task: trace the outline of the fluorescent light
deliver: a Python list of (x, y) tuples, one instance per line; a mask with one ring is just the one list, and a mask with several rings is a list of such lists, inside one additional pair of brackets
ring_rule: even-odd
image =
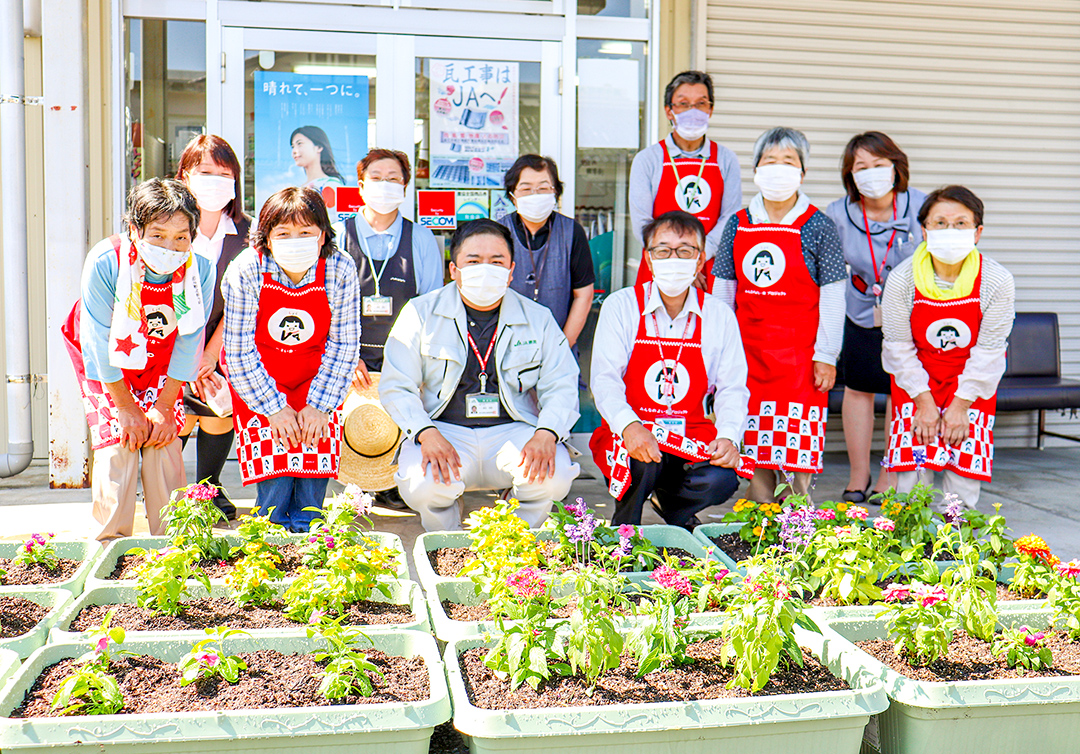
[(293, 68), (293, 72), (298, 74), (319, 75), (343, 75), (366, 76), (369, 78), (376, 78), (376, 67), (372, 66), (341, 66), (309, 64), (296, 64)]
[(609, 41), (605, 41), (600, 46), (598, 52), (604, 54), (621, 55), (630, 56), (634, 50), (631, 42)]

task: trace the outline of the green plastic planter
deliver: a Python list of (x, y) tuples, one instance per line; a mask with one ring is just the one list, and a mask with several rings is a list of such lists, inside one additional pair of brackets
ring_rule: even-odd
[[(583, 752), (587, 754), (625, 754), (629, 751), (655, 751), (697, 754), (853, 754), (858, 753), (866, 722), (888, 706), (881, 683), (865, 678), (846, 691), (769, 696), (692, 702), (610, 705), (595, 707), (566, 707), (491, 711), (470, 704), (457, 655), (468, 648), (490, 645), (482, 638), (461, 639), (448, 645), (444, 654), (454, 711), (454, 726), (469, 738), (471, 754), (494, 752)], [(836, 673), (839, 667), (819, 635), (804, 633), (799, 641), (821, 658)]]
[[(468, 578), (440, 576), (436, 573), (428, 557), (429, 552), (446, 547), (467, 547), (471, 544), (467, 533), (463, 531), (452, 532), (428, 532), (417, 537), (413, 550), (413, 557), (419, 579), (426, 592), (430, 595), (435, 593), (437, 584), (450, 582), (471, 583)], [(680, 527), (664, 525), (646, 525), (641, 527), (645, 537), (660, 549), (675, 547), (683, 549), (697, 557), (706, 557), (706, 552), (699, 540), (695, 539), (694, 535)], [(651, 571), (626, 573), (628, 580), (639, 585), (650, 578)], [(554, 534), (548, 530), (533, 530), (539, 540), (550, 540)]]
[[(81, 592), (85, 582), (102, 554), (102, 549), (96, 541), (75, 540), (71, 541), (52, 540), (59, 558), (78, 560), (82, 562), (74, 574), (66, 581), (35, 585), (20, 585), (0, 586), (0, 594), (28, 588), (64, 589), (76, 596)], [(22, 542), (0, 542), (0, 558), (15, 558), (23, 546)]]
[(3, 591), (0, 596), (23, 598), (49, 608), (49, 612), (45, 616), (35, 627), (25, 634), (7, 639), (0, 640), (0, 648), (12, 651), (20, 658), (28, 657), (33, 651), (45, 645), (51, 628), (55, 625), (65, 608), (72, 600), (72, 594), (65, 589), (22, 588), (17, 589), (12, 588)]
[[(165, 536), (147, 536), (115, 539), (107, 545), (86, 580), (87, 588), (122, 585), (134, 585), (135, 579), (115, 579), (109, 578), (120, 558), (133, 548), (156, 549), (167, 547), (170, 543), (170, 538)], [(397, 566), (395, 577), (401, 579), (409, 579), (409, 573), (404, 546), (398, 535), (381, 532), (368, 532), (367, 534), (385, 546), (396, 548), (398, 554), (395, 560)], [(306, 535), (293, 535), (289, 537), (279, 537), (269, 538), (270, 542), (278, 544), (290, 541), (301, 542), (306, 539)], [(240, 537), (234, 534), (221, 535), (234, 547), (240, 545), (243, 541)], [(210, 580), (212, 584), (216, 583), (225, 584), (224, 578)]]
[[(5, 751), (46, 750), (58, 754), (79, 754), (100, 750), (120, 754), (210, 754), (216, 752), (263, 752), (298, 751), (336, 754), (427, 754), (433, 728), (451, 718), (451, 710), (442, 663), (433, 637), (416, 631), (371, 633), (373, 647), (393, 656), (423, 656), (429, 670), (431, 698), (420, 702), (254, 710), (16, 719), (8, 718), (43, 669), (65, 658), (79, 656), (87, 650), (85, 644), (50, 644), (36, 651), (23, 665), (0, 697), (0, 749)], [(297, 637), (240, 637), (229, 640), (228, 649), (232, 654), (271, 648), (286, 653), (308, 653), (322, 646), (320, 640)], [(126, 640), (124, 649), (174, 662), (190, 650), (191, 642), (172, 638)]]
[(737, 564), (729, 555), (713, 542), (711, 538), (726, 534), (739, 533), (744, 523), (733, 523), (705, 523), (694, 528), (693, 535), (704, 548), (712, 548), (714, 557), (723, 562), (730, 571), (739, 571)]
[[(1026, 751), (1053, 752), (1075, 752), (1080, 733), (1080, 676), (956, 682), (920, 682), (899, 674), (852, 644), (856, 641), (887, 637), (885, 621), (862, 616), (826, 620), (821, 625), (828, 645), (838, 650), (845, 671), (865, 681), (882, 683), (891, 701), (889, 708), (877, 716), (867, 728), (864, 752), (887, 754), (956, 754), (963, 751), (984, 754), (1013, 754)], [(1050, 610), (999, 610), (1001, 621), (1012, 626), (1026, 625), (1041, 629), (1049, 623)]]
[[(55, 622), (48, 639), (51, 643), (78, 642), (85, 641), (85, 632), (70, 631), (70, 625), (81, 610), (90, 605), (136, 604), (137, 590), (131, 586), (108, 586), (90, 589), (65, 608)], [(374, 624), (362, 626), (364, 633), (397, 630), (429, 632), (431, 628), (427, 603), (418, 584), (412, 581), (394, 580), (392, 584), (392, 593), (389, 599), (377, 591), (371, 595), (371, 601), (410, 605), (414, 614), (414, 621), (402, 624)], [(202, 630), (184, 630), (180, 631), (126, 631), (130, 638), (146, 638), (165, 635), (196, 641), (206, 637)], [(252, 636), (272, 636), (302, 633), (307, 629), (304, 624), (296, 623), (290, 627), (259, 629), (247, 629)], [(219, 584), (211, 584), (210, 597), (228, 597), (229, 593), (226, 586)], [(196, 584), (191, 587), (192, 598), (199, 599), (205, 597), (207, 593), (202, 585)], [(278, 591), (284, 591), (287, 585), (279, 584)]]
[(0, 649), (0, 693), (2, 693), (9, 681), (19, 669), (21, 662), (20, 657), (13, 651), (6, 649)]

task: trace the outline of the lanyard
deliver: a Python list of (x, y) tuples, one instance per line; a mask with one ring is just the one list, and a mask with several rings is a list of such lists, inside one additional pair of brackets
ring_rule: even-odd
[[(651, 315), (662, 365), (663, 389), (664, 397), (668, 406), (669, 411), (674, 402), (674, 391), (675, 373), (681, 359), (681, 355), (687, 338), (691, 331), (694, 324), (695, 313), (691, 312), (688, 316), (675, 358), (673, 367), (668, 368), (665, 356), (655, 311)], [(692, 290), (689, 295), (694, 295)]]
[(486, 351), (485, 355), (481, 358), (479, 350), (470, 332), (467, 332), (467, 336), (468, 342), (481, 368), (480, 381), (480, 390), (482, 393), (486, 392), (487, 372), (487, 367), (498, 333), (498, 327), (492, 337)]
[[(363, 235), (357, 231), (357, 238), (361, 246), (362, 250), (370, 265), (374, 279), (375, 289), (375, 296), (380, 296), (380, 283), (382, 275), (389, 261), (395, 254), (391, 253), (389, 249), (386, 257), (376, 273), (375, 268), (375, 263), (368, 249)], [(388, 235), (386, 234), (377, 234), (380, 235)]]
[[(687, 201), (695, 199), (699, 191), (700, 183), (703, 172), (709, 153), (708, 151), (702, 156), (696, 180), (693, 186), (693, 196), (688, 197)], [(681, 177), (675, 162), (676, 157), (670, 157), (672, 169), (675, 175), (676, 181), (675, 191), (677, 196), (678, 187), (681, 181)]]
[(524, 232), (526, 244), (525, 245), (528, 252), (532, 271), (526, 278), (526, 282), (532, 284), (534, 292), (533, 296), (534, 300), (538, 300), (540, 281), (542, 277), (542, 273), (548, 257), (548, 249), (551, 239), (551, 234), (554, 232), (553, 223), (549, 233), (548, 239), (543, 248), (539, 268), (537, 267), (529, 235), (529, 231), (522, 221), (522, 228)]
[[(860, 197), (860, 206), (862, 210), (864, 221), (864, 226), (868, 242), (874, 275), (874, 295), (880, 297), (881, 295), (881, 277), (880, 272), (884, 270), (891, 247), (895, 239), (896, 231), (895, 226), (887, 245), (880, 269), (877, 264), (867, 217), (863, 200)], [(895, 224), (897, 213), (897, 202), (896, 193), (893, 191), (893, 220)]]

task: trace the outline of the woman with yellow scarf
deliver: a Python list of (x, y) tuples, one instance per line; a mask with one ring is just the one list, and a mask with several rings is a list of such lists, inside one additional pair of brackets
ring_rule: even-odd
[(1005, 367), (1005, 352), (1014, 316), (1014, 283), (1012, 275), (999, 264), (980, 253), (976, 245), (983, 230), (983, 202), (964, 186), (949, 186), (929, 193), (917, 217), (926, 238), (911, 258), (901, 263), (887, 279), (882, 302), (883, 343), (882, 364), (891, 377), (893, 413), (884, 465), (898, 473), (898, 491), (907, 492), (919, 481), (931, 483), (934, 471), (943, 471), (943, 490), (958, 497), (967, 508), (976, 508), (982, 481), (991, 481), (996, 392)]

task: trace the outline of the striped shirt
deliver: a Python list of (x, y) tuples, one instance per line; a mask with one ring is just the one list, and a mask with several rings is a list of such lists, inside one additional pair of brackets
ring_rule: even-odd
[[(269, 254), (260, 257), (253, 248), (247, 248), (230, 264), (222, 281), (222, 292), (225, 304), (223, 343), (230, 385), (251, 410), (268, 417), (289, 405), (263, 365), (254, 340), (263, 275), (268, 272), (274, 281), (290, 289), (297, 289), (315, 282), (317, 265), (311, 267), (298, 284), (294, 283)], [(336, 249), (326, 261), (325, 287), (331, 313), (331, 323), (320, 368), (310, 386), (307, 401), (309, 405), (326, 413), (333, 411), (344, 401), (355, 369), (359, 361), (360, 321), (360, 294), (355, 262), (350, 256)]]
[[(968, 400), (993, 397), (1006, 367), (1005, 353), (1015, 314), (1015, 291), (1013, 277), (1002, 265), (982, 254), (982, 276), (979, 295), (982, 318), (978, 336), (959, 379), (956, 396)], [(884, 337), (882, 359), (884, 369), (895, 377), (898, 386), (913, 397), (929, 390), (929, 376), (919, 360), (911, 330), (911, 316), (916, 288), (911, 257), (895, 267), (886, 282), (882, 301), (883, 333)], [(953, 285), (935, 275), (936, 284), (943, 289), (951, 289)]]

